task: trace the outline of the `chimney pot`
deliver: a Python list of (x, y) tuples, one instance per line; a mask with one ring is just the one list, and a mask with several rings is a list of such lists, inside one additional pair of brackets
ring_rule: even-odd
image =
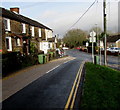
[(13, 7), (15, 8), (10, 8), (10, 11), (14, 12), (18, 14), (19, 14), (19, 8), (17, 7)]

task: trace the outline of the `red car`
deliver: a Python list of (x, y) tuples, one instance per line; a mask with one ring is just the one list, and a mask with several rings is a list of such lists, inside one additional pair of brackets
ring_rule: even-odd
[(2, 53), (2, 49), (0, 49), (0, 53)]
[(77, 50), (80, 50), (80, 47), (76, 47)]

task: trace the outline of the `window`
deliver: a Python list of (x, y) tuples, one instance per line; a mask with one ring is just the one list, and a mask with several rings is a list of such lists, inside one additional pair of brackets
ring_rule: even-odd
[(20, 39), (18, 37), (17, 41), (17, 45), (20, 46)]
[(50, 44), (49, 43), (48, 48), (50, 48)]
[(16, 43), (16, 46), (21, 46), (20, 42), (20, 38), (16, 38), (18, 39), (15, 39)]
[(39, 37), (41, 37), (41, 29), (40, 28), (38, 29), (39, 33)]
[(5, 29), (6, 31), (10, 31), (10, 19), (8, 19), (4, 18), (3, 20)]
[(22, 25), (22, 30), (23, 28), (22, 33), (26, 33), (26, 26), (23, 22)]
[(32, 36), (34, 36), (34, 27), (32, 25), (31, 29), (32, 33)]
[(6, 45), (7, 51), (12, 51), (12, 46), (11, 37), (6, 37)]

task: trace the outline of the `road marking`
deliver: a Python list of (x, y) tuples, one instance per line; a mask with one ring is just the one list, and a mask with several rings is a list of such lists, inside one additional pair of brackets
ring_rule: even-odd
[(59, 67), (61, 65), (59, 65), (46, 72), (47, 73), (48, 73)]
[[(61, 64), (57, 66), (46, 72), (47, 73), (51, 72), (52, 71), (62, 65), (63, 64)], [(68, 62), (73, 61), (71, 60), (67, 61), (63, 63), (64, 64)], [(73, 58), (73, 60), (74, 60), (74, 59)]]
[(80, 82), (82, 72), (83, 66), (83, 64), (82, 64), (79, 72), (80, 74), (79, 73), (79, 78), (77, 83), (75, 91), (72, 102), (70, 108), (73, 109), (74, 104), (76, 96)]
[[(52, 71), (62, 65), (63, 64), (59, 65), (46, 72), (47, 73), (51, 72)], [(63, 63), (64, 64), (71, 61), (71, 60), (67, 61)]]
[(65, 62), (64, 63), (64, 64), (70, 61), (72, 60), (70, 60)]
[[(82, 64), (81, 64), (77, 74), (74, 82), (69, 96), (66, 104), (64, 110), (65, 110), (69, 109), (70, 106), (70, 109), (74, 109), (73, 108), (74, 104), (77, 92), (79, 85), (81, 77), (83, 66), (85, 62), (83, 60)], [(70, 104), (71, 102), (71, 106)], [(76, 87), (76, 88), (75, 89), (75, 87)], [(72, 98), (72, 96), (73, 96), (73, 97)]]

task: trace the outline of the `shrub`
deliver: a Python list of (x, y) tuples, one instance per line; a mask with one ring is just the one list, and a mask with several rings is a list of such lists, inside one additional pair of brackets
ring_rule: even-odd
[(16, 52), (10, 52), (12, 53), (7, 53), (2, 55), (2, 70), (3, 76), (6, 75), (6, 74), (14, 71), (21, 68), (21, 63), (19, 59), (20, 57), (20, 53)]
[(25, 56), (21, 56), (20, 53), (16, 52), (10, 52), (12, 53), (3, 54), (2, 61), (2, 72), (3, 74), (1, 75), (5, 76), (9, 74), (7, 73), (10, 73), (20, 69), (23, 68), (37, 64), (38, 64), (38, 54), (34, 54)]

